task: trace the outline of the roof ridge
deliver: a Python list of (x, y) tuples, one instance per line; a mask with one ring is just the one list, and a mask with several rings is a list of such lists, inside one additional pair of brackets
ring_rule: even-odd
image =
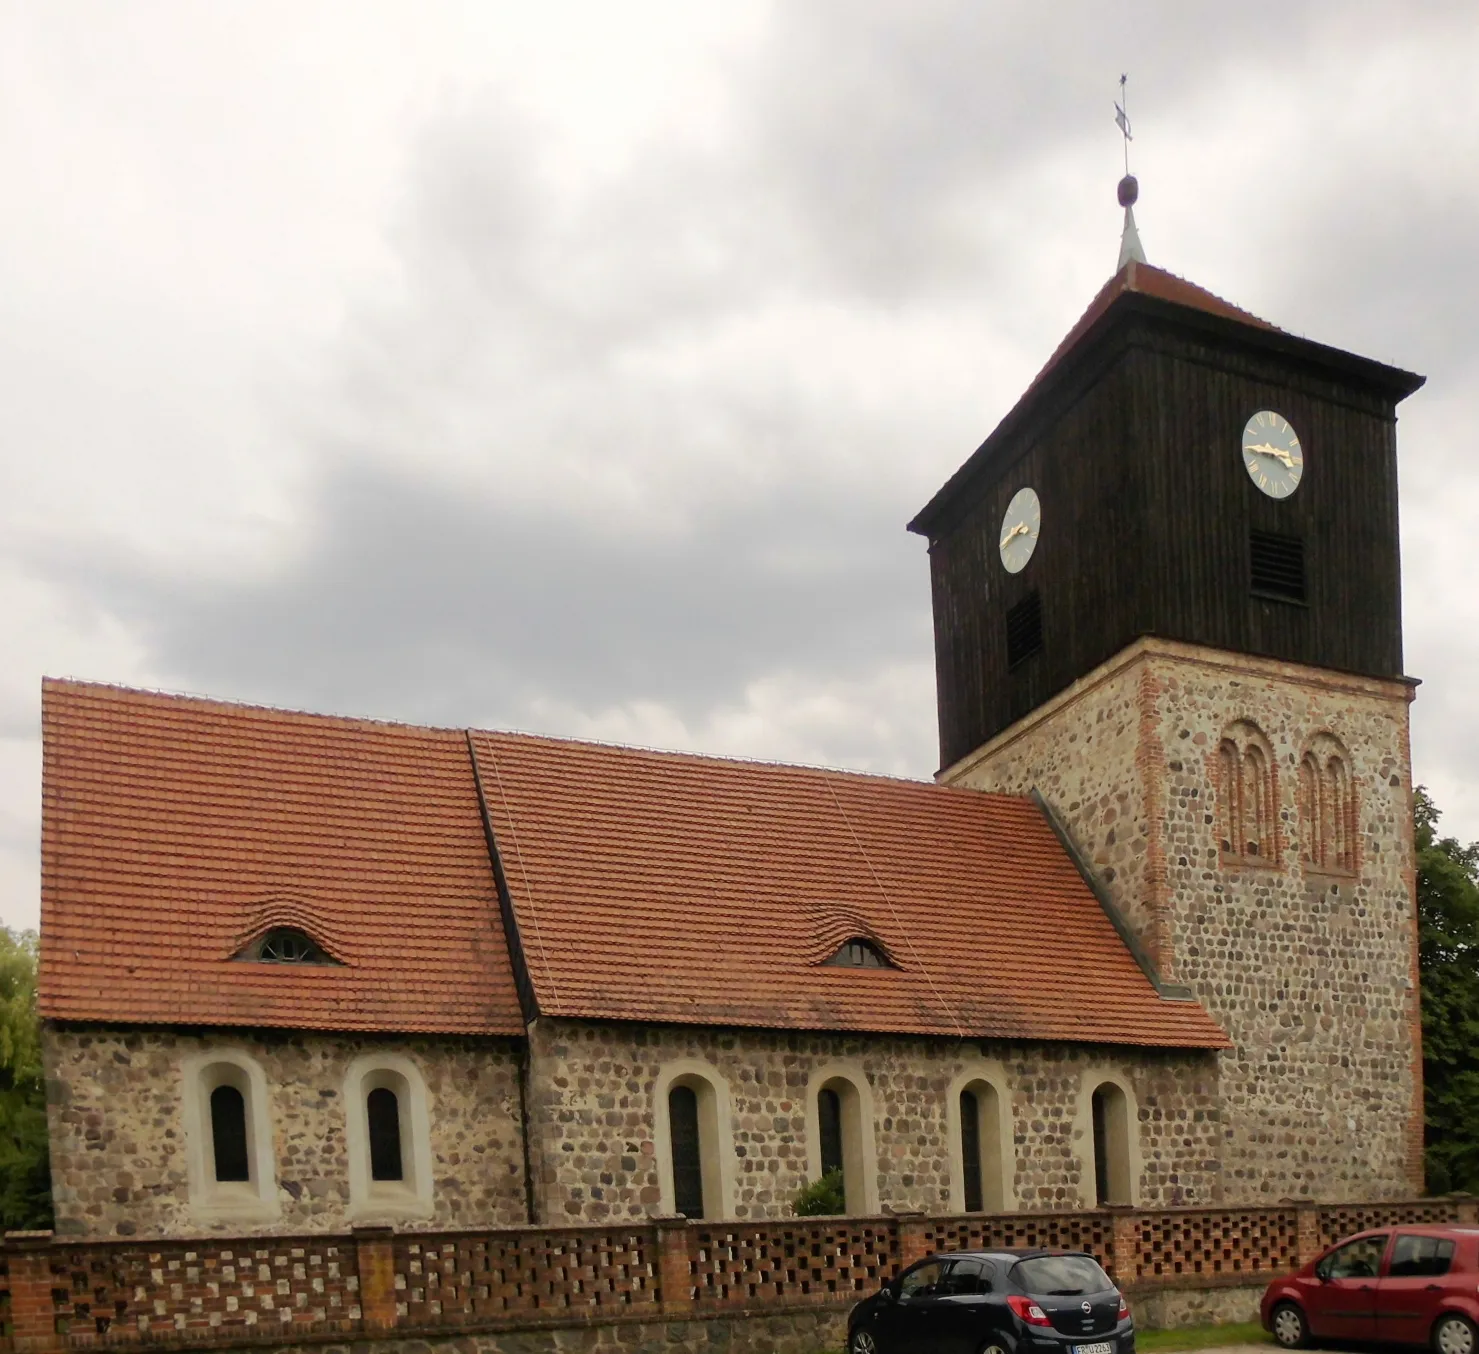
[[(873, 780), (932, 788), (948, 789), (930, 779), (887, 772), (863, 770), (826, 764), (713, 752), (701, 752), (595, 738), (543, 733), (511, 729), (498, 730), (470, 727), (468, 731), (473, 737), (508, 738), (520, 741), (582, 747), (697, 763), (712, 763), (730, 766), (755, 766), (817, 773), (824, 776), (838, 776), (859, 780)], [(1002, 798), (1025, 799), (1023, 795), (998, 795)]]
[(43, 690), (143, 698), (153, 702), (180, 704), (333, 725), (342, 728), (365, 728), (462, 738), (500, 738), (525, 743), (586, 748), (685, 763), (764, 768), (809, 773), (825, 778), (843, 778), (851, 782), (877, 782), (998, 800), (1028, 802), (1029, 795), (945, 785), (933, 779), (904, 774), (810, 762), (727, 753), (656, 747), (652, 745), (513, 728), (486, 728), (475, 725), (424, 724), (366, 715), (349, 715), (157, 687), (140, 687), (83, 678), (42, 676)]
[(43, 692), (51, 690), (110, 694), (127, 697), (143, 697), (198, 706), (214, 706), (228, 710), (294, 718), (346, 725), (406, 730), (410, 732), (462, 735), (465, 726), (426, 724), (375, 716), (330, 712), (163, 687), (132, 686), (121, 683), (69, 676), (55, 677), (42, 675)]

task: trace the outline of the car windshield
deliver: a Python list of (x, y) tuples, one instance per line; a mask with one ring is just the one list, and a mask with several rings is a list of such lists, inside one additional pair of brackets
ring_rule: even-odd
[(1084, 1294), (1104, 1292), (1114, 1287), (1096, 1261), (1084, 1255), (1036, 1256), (1019, 1261), (1010, 1274), (1028, 1294), (1035, 1296), (1076, 1296)]

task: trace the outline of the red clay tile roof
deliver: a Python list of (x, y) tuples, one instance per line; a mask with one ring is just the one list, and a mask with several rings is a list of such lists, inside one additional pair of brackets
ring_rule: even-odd
[[(40, 1009), (47, 1018), (96, 1021), (515, 1035), (524, 1033), (464, 734), (292, 713), (50, 680), (43, 687), (44, 785)], [(301, 925), (343, 965), (316, 967), (231, 962), (234, 953), (272, 924)]]
[[(1222, 1048), (1227, 1039), (1199, 1004), (1161, 999), (1135, 962), (1037, 807), (1030, 799), (812, 768), (741, 762), (506, 734), (474, 733), (480, 777), (541, 1013), (579, 1018)], [(817, 964), (841, 937), (839, 914), (859, 918), (901, 966), (898, 970), (842, 969)]]
[(1276, 334), (1284, 331), (1187, 280), (1155, 266), (1131, 260), (1104, 285), (1031, 383), (1029, 390), (1036, 386), (1080, 340), (1122, 294), (1137, 293), (1246, 324)]
[[(518, 939), (541, 1013), (579, 1018), (1196, 1047), (1226, 1047), (1225, 1036), (1198, 1004), (1160, 999), (1031, 800), (811, 768), (740, 762), (524, 736), (425, 729), (295, 713), (50, 680), (42, 693), (45, 748), (40, 1006), (45, 1018), (91, 1021), (513, 1035), (524, 1032), (480, 814), (479, 779), (518, 924)], [(270, 925), (301, 926), (341, 964), (318, 967), (233, 962), (232, 956)], [(883, 970), (822, 967), (839, 943), (858, 933), (872, 938), (900, 967)]]

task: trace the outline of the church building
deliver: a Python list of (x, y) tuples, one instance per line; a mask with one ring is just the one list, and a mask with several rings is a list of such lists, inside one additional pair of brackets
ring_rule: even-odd
[(836, 1171), (848, 1214), (949, 1213), (1388, 1199), (1422, 1191), (1422, 1102), (1408, 712), (1415, 684), (1402, 673), (1395, 410), (1422, 378), (1285, 332), (1144, 261), (1130, 222), (1120, 267), (1001, 424), (909, 524), (929, 541), (942, 767), (933, 783), (495, 732), (393, 725), (56, 680), (45, 682), (41, 991), (57, 1233), (76, 1237), (328, 1232), (363, 1223), (440, 1229), (611, 1221), (677, 1214), (710, 1221), (788, 1216), (798, 1190)]

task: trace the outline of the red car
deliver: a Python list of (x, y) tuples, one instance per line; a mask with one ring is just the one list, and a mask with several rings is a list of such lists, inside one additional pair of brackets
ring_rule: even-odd
[(1314, 1339), (1349, 1341), (1385, 1341), (1415, 1345), (1431, 1345), (1436, 1354), (1479, 1354), (1479, 1227), (1437, 1226), (1399, 1226), (1364, 1232), (1343, 1241), (1294, 1274), (1271, 1282), (1260, 1304), (1262, 1324), (1284, 1348), (1300, 1348)]

